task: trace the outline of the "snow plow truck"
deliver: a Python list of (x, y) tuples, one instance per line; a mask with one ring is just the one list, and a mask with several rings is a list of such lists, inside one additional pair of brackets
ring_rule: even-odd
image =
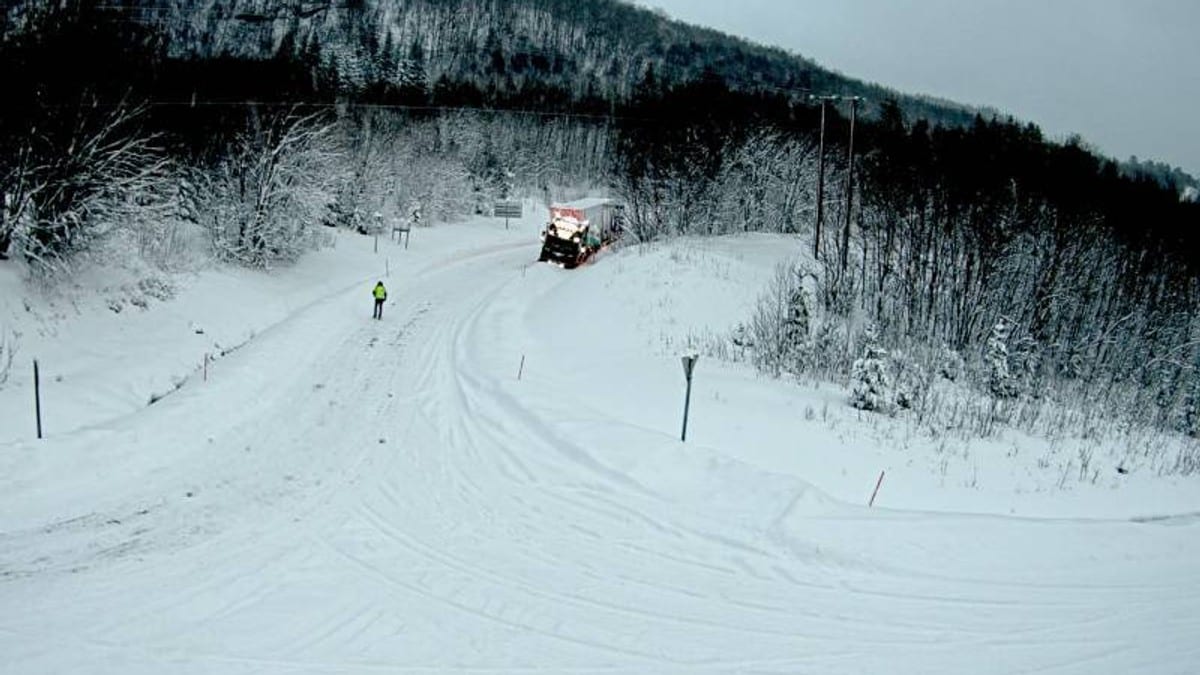
[(624, 219), (623, 205), (614, 200), (605, 198), (590, 198), (571, 202), (551, 205), (549, 222), (541, 233), (542, 247), (538, 260), (557, 263), (569, 269), (584, 263), (593, 255), (616, 239), (622, 231)]

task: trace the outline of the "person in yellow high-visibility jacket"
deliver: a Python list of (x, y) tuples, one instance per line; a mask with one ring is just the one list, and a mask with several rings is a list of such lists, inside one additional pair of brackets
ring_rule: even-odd
[(387, 297), (387, 292), (382, 281), (379, 281), (374, 288), (372, 292), (374, 299), (374, 310), (373, 319), (382, 319), (383, 305)]

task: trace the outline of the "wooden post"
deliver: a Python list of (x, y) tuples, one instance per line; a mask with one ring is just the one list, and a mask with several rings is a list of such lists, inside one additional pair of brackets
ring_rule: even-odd
[(35, 409), (37, 433), (37, 438), (42, 440), (43, 436), (40, 401), (40, 382), (38, 362), (35, 358), (33, 362), (34, 378), (35, 402)]
[(206, 352), (203, 356), (203, 381), (207, 383), (207, 367), (209, 359), (209, 354)]
[(523, 373), (523, 367), (525, 360), (525, 355), (523, 354), (521, 358), (518, 375), (518, 381), (520, 381)]

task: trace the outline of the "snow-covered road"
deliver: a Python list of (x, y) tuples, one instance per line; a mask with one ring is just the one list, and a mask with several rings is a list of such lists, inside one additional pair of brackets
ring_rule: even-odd
[[(1200, 587), (1194, 573), (1200, 550), (1200, 522), (1188, 517), (1145, 523), (1120, 520), (1041, 520), (874, 509), (844, 504), (799, 478), (765, 471), (721, 448), (679, 444), (673, 419), (659, 429), (625, 408), (649, 406), (656, 382), (635, 383), (646, 361), (622, 344), (588, 343), (604, 324), (580, 325), (562, 308), (590, 272), (527, 265), (536, 252), (525, 239), (496, 236), (462, 254), (433, 257), (398, 276), (382, 323), (367, 319), (366, 286), (359, 284), (306, 307), (223, 360), (220, 375), (109, 425), (84, 429), (54, 442), (55, 453), (79, 459), (70, 471), (52, 463), (36, 471), (14, 462), (0, 535), (0, 673), (727, 672), (800, 673), (1194, 673), (1200, 666)], [(31, 505), (88, 499), (57, 521)]]

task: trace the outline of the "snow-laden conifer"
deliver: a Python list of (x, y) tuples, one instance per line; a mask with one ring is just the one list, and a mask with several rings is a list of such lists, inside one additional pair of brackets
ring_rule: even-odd
[(889, 372), (889, 353), (879, 345), (877, 332), (874, 324), (868, 324), (863, 333), (863, 356), (855, 360), (851, 368), (851, 405), (856, 408), (869, 411), (884, 412), (892, 412), (894, 405), (895, 394), (893, 378)]
[(1016, 395), (1017, 389), (1010, 370), (1009, 353), (1007, 342), (1010, 336), (1012, 326), (1006, 318), (1001, 317), (994, 326), (986, 343), (985, 362), (987, 373), (987, 383), (988, 389), (992, 395), (998, 398), (1010, 398)]

